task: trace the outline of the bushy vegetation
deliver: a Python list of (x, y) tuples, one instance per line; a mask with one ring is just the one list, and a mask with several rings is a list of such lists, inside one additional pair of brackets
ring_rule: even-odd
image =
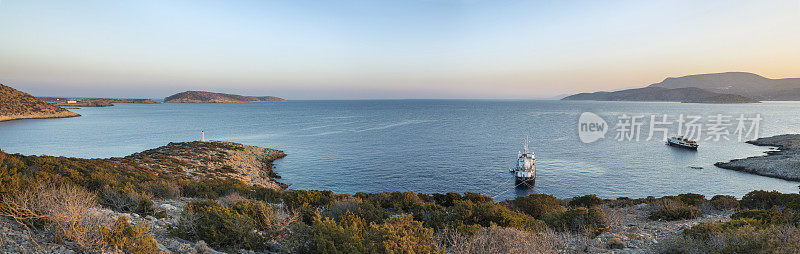
[(560, 230), (569, 230), (575, 232), (580, 232), (585, 231), (592, 235), (596, 235), (605, 230), (608, 224), (608, 221), (603, 210), (598, 208), (571, 207), (564, 211), (553, 212), (546, 215), (544, 219), (548, 226)]
[[(800, 195), (761, 191), (754, 191), (745, 195), (741, 201), (741, 206), (746, 209), (736, 211), (731, 217), (731, 221), (721, 222), (703, 222), (683, 231), (681, 236), (668, 239), (657, 246), (660, 253), (797, 253), (800, 248), (800, 229), (798, 225), (800, 220), (797, 202)], [(715, 196), (711, 201), (717, 209), (729, 209), (739, 205), (733, 197), (727, 196)]]
[(596, 206), (601, 205), (605, 202), (601, 199), (595, 195), (594, 194), (590, 194), (590, 195), (581, 196), (572, 198), (568, 203), (569, 206), (590, 208)]
[[(464, 250), (458, 253), (481, 253), (526, 248), (551, 252), (565, 239), (552, 236), (556, 234), (592, 237), (608, 229), (610, 223), (603, 209), (607, 207), (624, 207), (647, 203), (652, 209), (648, 218), (655, 220), (677, 220), (695, 218), (703, 214), (699, 207), (712, 206), (718, 210), (742, 209), (733, 213), (731, 221), (723, 223), (701, 223), (689, 229), (680, 237), (666, 241), (659, 245), (664, 252), (673, 253), (691, 252), (692, 248), (711, 253), (779, 252), (783, 250), (797, 250), (800, 195), (761, 191), (754, 191), (744, 196), (741, 201), (731, 196), (715, 196), (709, 200), (702, 195), (692, 193), (656, 198), (602, 200), (594, 195), (579, 196), (567, 201), (545, 194), (533, 194), (499, 202), (478, 193), (427, 194), (407, 192), (358, 193), (353, 195), (314, 190), (277, 190), (249, 185), (233, 179), (188, 180), (155, 173), (147, 168), (104, 160), (75, 159), (59, 157), (10, 155), (0, 152), (0, 194), (3, 198), (2, 215), (17, 220), (25, 226), (51, 229), (61, 237), (90, 248), (113, 246), (125, 252), (142, 253), (150, 252), (152, 236), (146, 233), (147, 229), (118, 220), (111, 226), (86, 211), (99, 203), (114, 210), (157, 216), (151, 198), (192, 197), (196, 199), (185, 206), (180, 222), (169, 230), (173, 235), (189, 241), (203, 241), (217, 249), (228, 250), (245, 249), (261, 251), (283, 251), (303, 253), (440, 253), (446, 250)], [(55, 192), (66, 193), (83, 201), (73, 204), (61, 204), (38, 195), (60, 196)], [(512, 243), (510, 237), (527, 236), (524, 242)], [(70, 186), (79, 190), (65, 190), (54, 186)], [(60, 212), (62, 206), (76, 208)]]
[(159, 253), (158, 248), (153, 236), (149, 232), (149, 227), (142, 225), (131, 225), (125, 217), (119, 217), (110, 227), (102, 229), (101, 233), (106, 243), (125, 253), (136, 254), (140, 254)]
[(722, 195), (715, 195), (710, 201), (711, 205), (716, 209), (721, 210), (727, 210), (739, 208), (739, 201), (734, 196)]
[(650, 205), (655, 205), (655, 209), (651, 211), (648, 217), (652, 220), (660, 220), (671, 221), (676, 220), (691, 219), (696, 218), (702, 215), (702, 211), (694, 206), (688, 205), (684, 203), (679, 199), (663, 198)]

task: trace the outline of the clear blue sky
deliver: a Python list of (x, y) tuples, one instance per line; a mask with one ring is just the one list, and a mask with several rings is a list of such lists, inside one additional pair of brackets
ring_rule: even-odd
[(489, 1), (467, 0), (340, 1), (145, 1), (66, 1), (0, 0), (0, 82), (37, 95), (135, 97), (161, 98), (185, 90), (205, 90), (253, 95), (274, 95), (294, 99), (433, 98), (542, 98), (566, 93), (625, 88), (660, 82), (664, 77), (724, 71), (748, 71), (775, 78), (800, 76), (800, 0), (772, 1)]

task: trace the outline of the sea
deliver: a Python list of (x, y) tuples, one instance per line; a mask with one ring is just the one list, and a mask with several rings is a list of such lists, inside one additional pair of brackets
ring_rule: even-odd
[[(199, 140), (204, 130), (207, 139), (235, 142), (286, 151), (287, 157), (276, 161), (275, 170), (292, 189), (330, 190), (341, 193), (407, 191), (427, 193), (474, 192), (502, 200), (532, 193), (546, 193), (562, 198), (593, 194), (603, 198), (661, 196), (693, 192), (709, 196), (721, 194), (740, 197), (753, 190), (775, 190), (786, 193), (797, 192), (799, 183), (718, 168), (713, 163), (763, 154), (773, 148), (755, 146), (742, 142), (752, 138), (800, 132), (800, 102), (767, 102), (755, 104), (703, 104), (656, 102), (615, 102), (524, 100), (353, 100), (349, 101), (291, 101), (283, 103), (212, 104), (118, 104), (112, 107), (74, 109), (81, 117), (0, 122), (0, 149), (8, 153), (96, 158), (119, 157), (176, 142)], [(515, 164), (524, 137), (530, 137), (529, 148), (535, 153), (537, 176), (534, 184), (517, 185), (508, 169)], [(673, 135), (680, 129), (685, 134), (700, 132), (698, 151), (691, 151), (665, 145), (664, 134)], [(600, 137), (595, 141), (581, 139), (579, 117), (586, 112), (598, 116), (601, 120), (591, 134)]]

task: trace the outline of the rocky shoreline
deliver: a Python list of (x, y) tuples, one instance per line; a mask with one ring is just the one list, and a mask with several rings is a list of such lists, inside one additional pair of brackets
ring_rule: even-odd
[(722, 162), (714, 163), (717, 167), (770, 177), (793, 181), (800, 181), (800, 134), (786, 134), (762, 138), (746, 142), (758, 146), (772, 146), (778, 149), (774, 151), (769, 151), (764, 155), (732, 160), (728, 162)]

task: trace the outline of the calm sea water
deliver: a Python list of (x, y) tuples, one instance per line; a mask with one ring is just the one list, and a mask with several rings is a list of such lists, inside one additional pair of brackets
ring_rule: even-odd
[[(593, 194), (608, 198), (623, 196), (636, 197), (671, 195), (690, 192), (708, 195), (726, 194), (739, 196), (756, 189), (797, 192), (798, 183), (716, 168), (712, 163), (762, 154), (767, 148), (732, 141), (702, 142), (700, 151), (692, 152), (666, 146), (659, 140), (644, 141), (648, 133), (644, 125), (640, 142), (613, 140), (615, 134), (613, 129), (600, 141), (588, 145), (579, 141), (577, 131), (578, 116), (585, 111), (597, 113), (613, 126), (618, 115), (681, 114), (761, 114), (760, 136), (799, 132), (800, 123), (797, 115), (800, 103), (781, 102), (741, 105), (621, 102), (426, 100), (388, 100), (384, 101), (296, 101), (284, 103), (220, 104), (121, 104), (105, 108), (86, 108), (74, 110), (84, 116), (75, 118), (0, 122), (0, 148), (7, 152), (34, 155), (72, 156), (89, 158), (123, 156), (176, 141), (198, 140), (203, 129), (209, 139), (229, 141), (283, 150), (289, 155), (278, 161), (276, 170), (294, 189), (327, 189), (344, 193), (389, 191), (442, 192), (479, 192), (499, 200), (534, 192), (564, 197)], [(538, 176), (534, 187), (515, 186), (508, 169), (515, 162), (521, 139), (527, 135), (532, 139), (531, 147), (536, 152)]]

